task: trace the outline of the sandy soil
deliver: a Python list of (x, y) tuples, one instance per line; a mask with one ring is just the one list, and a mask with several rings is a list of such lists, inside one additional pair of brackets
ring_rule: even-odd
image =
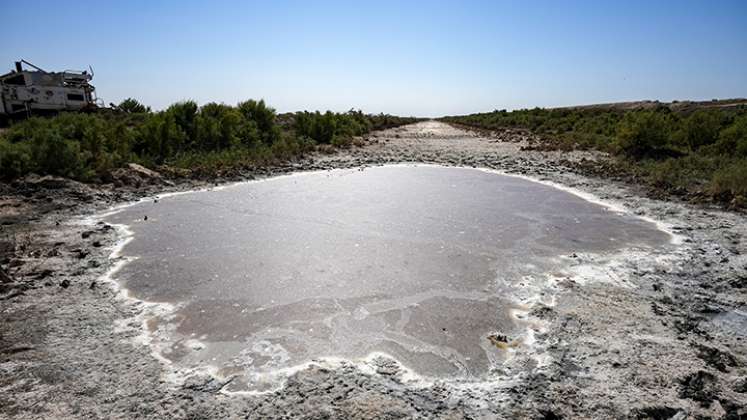
[(532, 135), (515, 132), (473, 134), (432, 121), (377, 133), (364, 140), (365, 146), (330, 155), (316, 155), (290, 165), (240, 175), (245, 179), (303, 170), (414, 162), (490, 168), (560, 185), (655, 221), (676, 234), (680, 244), (674, 250), (646, 255), (620, 255), (615, 260), (599, 261), (585, 255), (571, 255), (577, 269), (564, 274), (544, 292), (544, 299), (526, 302), (526, 318), (536, 324), (534, 345), (517, 348), (505, 365), (505, 380), (459, 387), (449, 383), (412, 381), (406, 369), (387, 359), (373, 357), (364, 364), (316, 361), (295, 372), (280, 391), (258, 395), (230, 395), (223, 391), (231, 378), (217, 378), (203, 372), (180, 377), (150, 351), (142, 319), (153, 307), (127, 298), (105, 275), (121, 260), (109, 257), (121, 238), (116, 230), (89, 217), (114, 205), (165, 192), (210, 186), (193, 180), (167, 180), (148, 173), (135, 173), (119, 186), (88, 186), (65, 180), (32, 177), (0, 188), (0, 247), (2, 267), (9, 277), (0, 276), (0, 417), (13, 419), (58, 418), (532, 418), (715, 418), (738, 419), (747, 417), (747, 218), (742, 214), (647, 198), (638, 186), (583, 174), (590, 160), (602, 166), (606, 156), (597, 153), (522, 151)]

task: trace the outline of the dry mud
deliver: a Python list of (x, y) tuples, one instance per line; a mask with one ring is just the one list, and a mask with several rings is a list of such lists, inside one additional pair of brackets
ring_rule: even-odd
[(605, 155), (586, 152), (546, 152), (521, 150), (531, 135), (523, 133), (471, 133), (433, 121), (372, 134), (363, 146), (330, 155), (316, 155), (291, 165), (244, 174), (234, 181), (289, 172), (411, 162), (484, 168), (526, 177), (564, 188), (584, 197), (650, 219), (674, 234), (675, 245), (645, 254), (626, 253), (602, 260), (591, 255), (569, 254), (572, 268), (545, 289), (528, 291), (523, 310), (516, 314), (533, 325), (531, 344), (506, 349), (511, 353), (496, 380), (475, 383), (423, 380), (385, 356), (375, 355), (360, 361), (316, 360), (295, 369), (280, 390), (249, 395), (226, 392), (232, 378), (215, 377), (208, 371), (179, 372), (153, 352), (143, 322), (158, 306), (131, 299), (107, 277), (124, 260), (116, 254), (126, 233), (100, 222), (93, 216), (119, 204), (174, 191), (211, 186), (186, 180), (175, 185), (159, 179), (138, 187), (92, 187), (59, 180), (30, 180), (2, 186), (0, 204), (2, 265), (12, 278), (0, 280), (0, 417), (17, 419), (52, 418), (501, 418), (715, 418), (738, 419), (747, 417), (747, 218), (743, 215), (676, 202), (647, 199), (638, 187), (582, 174), (576, 162), (605, 160)]

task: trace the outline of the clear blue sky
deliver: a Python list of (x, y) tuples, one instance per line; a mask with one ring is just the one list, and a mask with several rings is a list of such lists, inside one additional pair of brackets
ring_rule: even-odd
[(554, 106), (645, 99), (709, 99), (747, 96), (747, 1), (632, 0), (618, 1), (266, 1), (87, 1), (47, 2), (2, 0), (3, 42), (0, 51), (0, 68), (11, 68), (14, 60), (22, 57), (47, 69), (83, 68), (93, 65), (98, 95), (108, 103), (132, 96), (158, 109), (180, 99), (233, 103), (246, 98), (263, 98), (281, 111), (361, 108), (365, 111), (427, 116), (540, 106)]

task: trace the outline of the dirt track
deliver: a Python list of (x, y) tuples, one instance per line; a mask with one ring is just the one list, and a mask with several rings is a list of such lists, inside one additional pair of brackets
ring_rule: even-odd
[(316, 155), (296, 164), (243, 176), (266, 176), (293, 171), (410, 162), (483, 167), (521, 174), (573, 188), (670, 226), (684, 241), (674, 253), (622, 256), (619, 261), (587, 261), (579, 254), (579, 266), (601, 267), (569, 278), (552, 291), (555, 306), (535, 304), (529, 308), (531, 317), (543, 326), (532, 349), (520, 350), (505, 366), (505, 381), (473, 387), (458, 387), (446, 383), (408, 384), (400, 367), (384, 358), (370, 361), (370, 369), (362, 371), (349, 364), (318, 363), (296, 373), (281, 391), (258, 396), (224, 395), (224, 380), (204, 374), (173, 380), (170, 369), (153, 356), (143, 339), (140, 315), (147, 306), (125, 299), (101, 278), (116, 261), (107, 258), (118, 238), (113, 228), (91, 223), (84, 216), (112, 205), (161, 192), (205, 186), (188, 180), (172, 185), (145, 176), (142, 187), (91, 187), (59, 180), (31, 180), (3, 186), (0, 238), (6, 255), (3, 265), (15, 280), (0, 289), (0, 412), (6, 418), (410, 418), (744, 418), (747, 414), (747, 224), (745, 215), (644, 198), (638, 187), (577, 174), (576, 161), (605, 159), (602, 155), (585, 152), (521, 151), (528, 134), (504, 133), (497, 136), (469, 133), (433, 121), (376, 133), (365, 140), (366, 146), (331, 155)]

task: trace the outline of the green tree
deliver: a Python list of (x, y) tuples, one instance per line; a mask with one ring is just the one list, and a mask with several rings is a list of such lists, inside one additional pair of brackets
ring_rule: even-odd
[(254, 122), (258, 131), (260, 137), (263, 142), (269, 145), (276, 141), (280, 138), (280, 129), (276, 125), (276, 110), (267, 106), (263, 100), (258, 101), (252, 100), (248, 100), (238, 104), (237, 109), (245, 119)]
[[(195, 146), (198, 141), (197, 136), (197, 132), (196, 121), (199, 108), (196, 102), (190, 100), (173, 104), (166, 109), (166, 113), (172, 114), (175, 122), (184, 133), (185, 133), (187, 140), (184, 145), (186, 149)], [(177, 152), (181, 152), (181, 150), (177, 150)]]
[(719, 135), (720, 125), (719, 116), (714, 112), (703, 110), (698, 110), (692, 114), (683, 121), (682, 128), (684, 135), (684, 139), (691, 151), (696, 150), (703, 146), (709, 145), (715, 143)]
[(740, 157), (747, 158), (747, 115), (742, 115), (737, 117), (732, 124), (722, 130), (719, 134), (719, 138), (715, 146), (717, 152), (726, 155), (735, 155)]
[(151, 109), (142, 104), (134, 98), (128, 98), (119, 103), (118, 108), (123, 112), (132, 114), (139, 113), (147, 113), (151, 112)]
[(668, 143), (668, 126), (666, 118), (662, 113), (651, 111), (643, 111), (627, 113), (618, 126), (617, 139), (617, 145), (620, 152), (625, 155), (637, 159), (648, 157), (652, 157), (658, 149), (665, 147)]

